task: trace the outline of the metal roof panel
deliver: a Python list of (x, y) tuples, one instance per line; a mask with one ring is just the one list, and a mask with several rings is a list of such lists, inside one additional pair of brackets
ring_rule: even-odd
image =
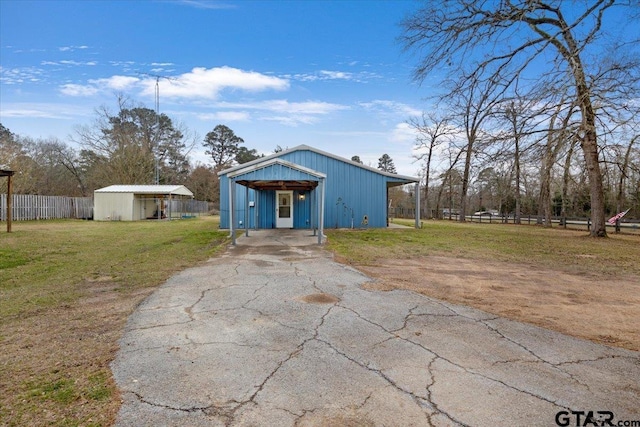
[(157, 194), (180, 195), (193, 197), (193, 194), (188, 188), (183, 185), (112, 185), (94, 191), (97, 193), (123, 193), (146, 194)]

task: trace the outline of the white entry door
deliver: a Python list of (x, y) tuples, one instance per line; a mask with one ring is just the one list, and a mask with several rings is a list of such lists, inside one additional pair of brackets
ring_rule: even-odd
[(293, 228), (293, 191), (276, 191), (276, 228)]

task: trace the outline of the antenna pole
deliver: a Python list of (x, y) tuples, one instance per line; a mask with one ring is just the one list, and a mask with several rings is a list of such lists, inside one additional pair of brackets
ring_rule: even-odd
[[(158, 143), (157, 138), (160, 129), (159, 104), (160, 100), (159, 93), (159, 76), (156, 76), (155, 97), (156, 121), (157, 121), (156, 138), (156, 143)], [(155, 166), (155, 184), (159, 186), (159, 162), (156, 154), (154, 154)]]

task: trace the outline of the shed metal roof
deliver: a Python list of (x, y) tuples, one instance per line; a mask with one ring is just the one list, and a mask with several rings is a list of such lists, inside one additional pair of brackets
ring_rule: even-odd
[(146, 194), (180, 195), (193, 197), (193, 193), (188, 188), (183, 185), (112, 185), (94, 191), (97, 193), (123, 193)]

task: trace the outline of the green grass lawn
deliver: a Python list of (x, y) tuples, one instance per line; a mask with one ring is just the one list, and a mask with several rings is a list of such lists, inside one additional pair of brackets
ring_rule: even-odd
[(72, 220), (15, 222), (11, 235), (0, 231), (0, 340), (3, 350), (0, 354), (0, 420), (2, 425), (107, 425), (112, 421), (119, 399), (108, 365), (113, 356), (127, 316), (143, 298), (177, 271), (199, 263), (216, 254), (228, 241), (226, 232), (219, 231), (217, 218), (204, 217), (178, 221), (102, 222)]
[[(377, 229), (344, 231), (326, 230), (329, 240), (328, 247), (349, 263), (371, 265), (384, 258), (415, 258), (439, 255), (523, 263), (573, 272), (601, 274), (625, 274), (640, 275), (640, 235), (612, 235), (605, 239), (589, 238), (586, 232), (560, 229), (546, 229), (542, 227), (519, 225), (460, 223), (448, 221), (426, 221), (421, 229)], [(413, 220), (395, 220), (395, 222), (413, 226)]]
[[(0, 424), (10, 426), (35, 425), (73, 426), (106, 425), (112, 423), (119, 407), (120, 397), (111, 376), (109, 365), (115, 354), (127, 317), (144, 298), (176, 272), (204, 261), (224, 248), (228, 242), (227, 233), (218, 230), (217, 218), (206, 217), (179, 221), (110, 222), (64, 220), (14, 223), (12, 234), (0, 233), (0, 406)], [(328, 247), (349, 263), (374, 264), (382, 258), (418, 258), (431, 255), (510, 261), (563, 269), (574, 272), (640, 275), (640, 236), (612, 236), (607, 239), (591, 239), (585, 233), (530, 226), (463, 224), (446, 221), (427, 221), (422, 229), (325, 230), (329, 237)]]

